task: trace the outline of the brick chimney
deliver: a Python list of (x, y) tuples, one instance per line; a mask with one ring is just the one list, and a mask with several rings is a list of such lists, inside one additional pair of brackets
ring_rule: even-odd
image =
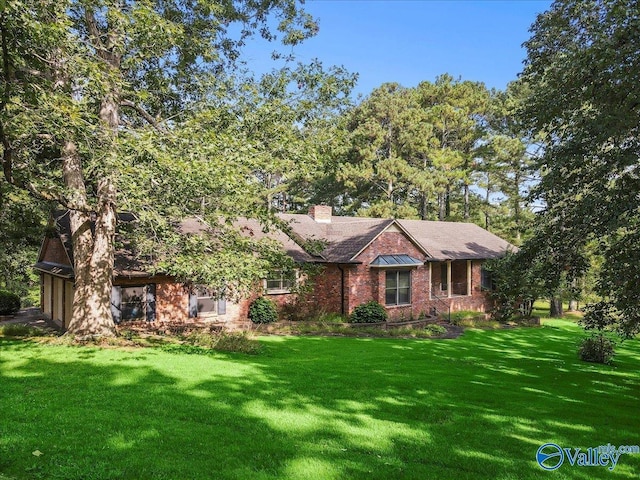
[(314, 205), (309, 208), (309, 215), (318, 223), (331, 223), (332, 211), (332, 207), (323, 205)]

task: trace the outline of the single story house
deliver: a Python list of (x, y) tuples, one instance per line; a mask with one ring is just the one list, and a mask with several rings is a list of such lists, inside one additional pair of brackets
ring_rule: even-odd
[[(349, 315), (358, 304), (374, 300), (385, 306), (391, 319), (413, 318), (445, 311), (467, 310), (486, 311), (489, 306), (484, 290), (489, 287), (489, 280), (482, 267), (484, 261), (504, 255), (513, 245), (474, 224), (465, 223), (333, 216), (331, 206), (312, 206), (308, 214), (279, 214), (280, 219), (289, 224), (289, 232), (273, 231), (266, 234), (255, 220), (240, 220), (238, 226), (244, 234), (255, 236), (268, 235), (278, 241), (289, 255), (298, 263), (313, 263), (321, 267), (311, 280), (312, 287), (303, 300), (315, 311), (335, 312)], [(278, 272), (273, 272), (251, 298), (235, 301), (217, 299), (204, 289), (194, 289), (166, 275), (149, 275), (126, 247), (116, 251), (112, 300), (112, 312), (115, 321), (184, 322), (198, 321), (237, 324), (246, 321), (249, 303), (257, 296), (266, 294), (279, 304), (295, 301), (297, 295), (291, 292), (293, 279), (287, 278)], [(41, 306), (44, 313), (65, 328), (70, 323), (73, 294), (73, 264), (68, 213), (64, 212), (54, 217), (55, 232), (44, 239), (35, 268), (41, 277)], [(317, 240), (323, 248), (320, 252), (309, 253), (300, 246)], [(182, 229), (185, 234), (200, 231), (196, 221), (187, 221)], [(120, 215), (120, 221), (130, 221), (132, 216)]]

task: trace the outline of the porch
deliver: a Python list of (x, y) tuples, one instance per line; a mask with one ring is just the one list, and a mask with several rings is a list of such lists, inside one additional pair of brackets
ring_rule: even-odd
[(471, 296), (473, 291), (472, 278), (472, 260), (452, 260), (454, 261), (436, 262), (429, 263), (430, 273), (430, 282), (431, 286), (430, 293), (430, 298), (450, 298)]

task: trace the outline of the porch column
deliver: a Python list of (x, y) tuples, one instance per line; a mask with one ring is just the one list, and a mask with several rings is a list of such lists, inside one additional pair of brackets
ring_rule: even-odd
[(449, 259), (449, 261), (447, 261), (447, 298), (451, 298), (452, 296), (452, 263)]
[(472, 262), (471, 260), (467, 260), (467, 295), (470, 296), (472, 295)]
[(428, 273), (428, 286), (427, 284), (428, 292), (428, 297), (430, 301), (432, 298), (433, 283), (432, 274), (432, 262), (429, 262), (428, 265), (429, 266)]

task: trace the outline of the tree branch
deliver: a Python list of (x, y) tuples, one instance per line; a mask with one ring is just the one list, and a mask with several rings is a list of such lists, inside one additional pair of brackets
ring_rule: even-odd
[(122, 100), (120, 103), (121, 106), (130, 108), (137, 112), (140, 115), (150, 124), (156, 129), (162, 133), (169, 133), (151, 114), (149, 114), (146, 110), (140, 106), (128, 100)]
[(103, 52), (105, 50), (105, 46), (101, 39), (101, 33), (98, 27), (93, 10), (86, 8), (85, 11), (85, 20), (87, 25), (87, 29), (89, 33), (91, 42), (93, 47), (99, 52)]

